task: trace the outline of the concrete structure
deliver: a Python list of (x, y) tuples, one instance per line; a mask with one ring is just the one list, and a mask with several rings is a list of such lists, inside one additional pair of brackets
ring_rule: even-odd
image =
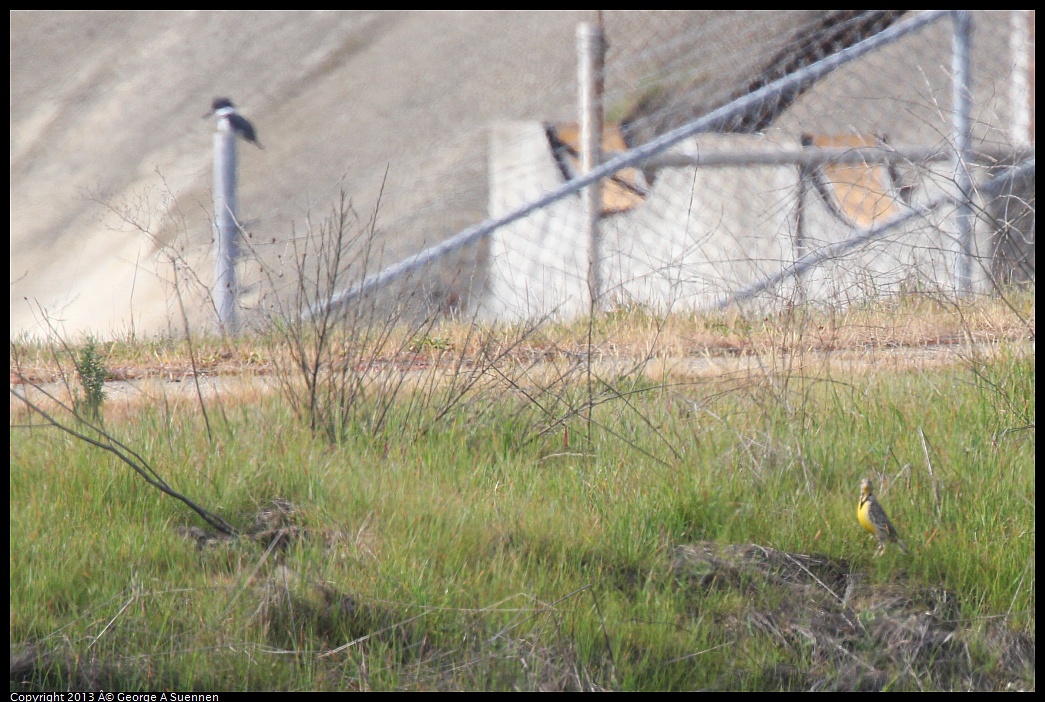
[[(927, 204), (953, 190), (953, 164), (940, 160), (933, 165), (909, 164), (893, 171), (875, 163), (852, 168), (873, 183), (850, 182), (837, 167), (826, 185), (817, 183), (817, 169), (792, 165), (750, 165), (664, 168), (658, 172), (644, 204), (603, 219), (602, 277), (607, 283), (606, 295), (617, 304), (637, 303), (658, 309), (711, 307), (726, 297), (779, 271), (805, 253), (848, 239), (866, 228)], [(496, 231), (490, 241), (490, 275), (480, 309), (487, 318), (520, 319), (549, 315), (567, 317), (587, 311), (587, 244), (583, 239), (581, 198), (573, 195)], [(767, 291), (759, 298), (760, 304), (773, 305), (800, 298), (837, 304), (907, 289), (954, 289), (958, 249), (951, 207), (929, 210), (881, 239), (820, 265), (803, 275), (800, 290), (793, 279)], [(492, 129), (490, 217), (498, 217), (561, 185), (563, 176), (551, 153), (545, 127), (538, 123), (503, 123)], [(802, 149), (800, 140), (775, 130), (769, 136), (705, 134), (680, 145), (679, 151), (752, 153)], [(990, 260), (989, 228), (980, 226), (975, 241), (982, 262)], [(974, 288), (983, 291), (990, 285), (986, 264), (976, 267)], [(876, 203), (869, 211), (862, 201), (870, 198)]]
[[(237, 97), (264, 137), (267, 151), (244, 150), (240, 155), (240, 208), (250, 243), (239, 265), (246, 321), (263, 324), (275, 314), (277, 299), (297, 310), (291, 251), (322, 225), (343, 188), (363, 223), (377, 210), (374, 246), (364, 272), (375, 273), (480, 222), (490, 209), (488, 129), (497, 120), (565, 121), (576, 120), (576, 25), (595, 18), (594, 11), (445, 12), (360, 10), (339, 12), (13, 11), (10, 18), (10, 334), (46, 336), (51, 322), (72, 336), (90, 332), (97, 338), (183, 333), (182, 308), (196, 332), (213, 322), (212, 286), (210, 126), (195, 117), (218, 90)], [(606, 81), (606, 112), (618, 116), (651, 97), (674, 127), (725, 103), (823, 11), (603, 11), (609, 45)], [(808, 92), (774, 125), (793, 138), (807, 131), (823, 134), (886, 132), (894, 146), (948, 145), (950, 21), (944, 21), (876, 55), (876, 61), (838, 72)], [(1026, 143), (1033, 130), (1033, 12), (977, 12), (974, 16), (973, 85), (977, 135), (997, 144)], [(397, 301), (413, 294), (448, 310), (470, 310), (471, 281), (486, 280), (487, 240), (438, 259), (416, 288), (386, 290)], [(352, 268), (345, 285), (362, 277), (362, 264)], [(1013, 220), (1033, 220), (1033, 205)], [(516, 263), (495, 262), (502, 273)]]
[[(686, 152), (724, 154), (718, 165), (693, 167), (677, 157), (667, 168), (645, 169), (651, 184), (641, 205), (603, 216), (600, 275), (611, 304), (641, 304), (660, 309), (712, 307), (779, 274), (805, 254), (845, 247), (841, 243), (894, 219), (907, 217), (901, 227), (806, 270), (800, 280), (785, 278), (759, 294), (756, 303), (769, 306), (802, 299), (837, 304), (908, 289), (941, 290), (963, 294), (987, 291), (1005, 272), (996, 265), (1000, 256), (1011, 257), (1026, 279), (1033, 277), (1033, 210), (1034, 176), (1009, 203), (1023, 202), (1024, 214), (974, 218), (973, 214), (998, 210), (996, 202), (972, 202), (972, 209), (952, 204), (907, 216), (963, 189), (964, 169), (956, 169), (955, 148), (962, 149), (963, 164), (986, 152), (1011, 164), (1015, 151), (1033, 152), (1033, 58), (1027, 58), (1026, 43), (1033, 40), (1033, 13), (977, 13), (973, 33), (955, 41), (955, 31), (970, 15), (909, 15), (909, 26), (922, 25), (837, 68), (814, 82), (792, 81), (793, 98), (765, 134), (702, 133), (656, 156), (664, 160)], [(529, 318), (550, 315), (570, 316), (587, 311), (588, 242), (584, 240), (579, 196), (573, 194), (496, 231), (490, 239), (490, 273), (480, 309), (489, 318)], [(570, 168), (555, 160), (562, 149), (542, 124), (517, 122), (495, 125), (491, 139), (490, 217), (499, 217), (559, 187)], [(694, 125), (713, 108), (682, 81), (662, 86), (644, 120), (661, 126), (629, 146), (649, 145), (680, 123)], [(759, 163), (743, 154), (800, 151), (818, 147), (871, 148), (877, 146), (922, 155), (905, 162), (825, 163), (780, 159)], [(972, 183), (991, 177), (987, 168), (972, 163)], [(971, 82), (952, 79), (967, 70), (972, 65)], [(1025, 228), (1013, 234), (1013, 221), (1023, 218)], [(719, 62), (706, 70), (729, 70)]]

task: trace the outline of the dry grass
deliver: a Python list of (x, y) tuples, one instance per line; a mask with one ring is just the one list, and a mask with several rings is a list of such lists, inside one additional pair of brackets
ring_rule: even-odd
[[(643, 309), (618, 310), (599, 319), (590, 361), (594, 372), (602, 376), (641, 368), (642, 375), (656, 383), (705, 378), (736, 378), (783, 373), (818, 375), (824, 372), (860, 373), (884, 371), (925, 370), (951, 365), (966, 357), (990, 358), (1002, 346), (1022, 346), (1032, 354), (1035, 332), (1033, 295), (1014, 299), (984, 298), (957, 306), (919, 295), (834, 313), (809, 309), (753, 318), (736, 311), (714, 315), (684, 314), (655, 317)], [(269, 378), (291, 363), (285, 348), (265, 337), (243, 337), (235, 339), (204, 338), (193, 341), (194, 365), (185, 340), (159, 340), (151, 343), (113, 342), (99, 346), (109, 372), (107, 409), (117, 413), (159, 401), (196, 403), (193, 366), (206, 399), (219, 392), (228, 405), (253, 402), (278, 388)], [(533, 382), (562, 373), (564, 368), (588, 364), (587, 329), (568, 325), (547, 325), (517, 344), (510, 328), (480, 328), (464, 322), (444, 321), (419, 338), (406, 341), (401, 330), (387, 336), (381, 348), (366, 352), (370, 362), (358, 373), (407, 372), (423, 383), (431, 370), (443, 375), (457, 367), (473, 365), (483, 356), (497, 355), (511, 343), (505, 359), (529, 368), (528, 376)], [(11, 383), (17, 387), (27, 382), (41, 384), (67, 402), (71, 368), (47, 344), (37, 343), (12, 344)], [(11, 400), (11, 413), (23, 412), (21, 403)], [(346, 349), (345, 357), (359, 357)]]

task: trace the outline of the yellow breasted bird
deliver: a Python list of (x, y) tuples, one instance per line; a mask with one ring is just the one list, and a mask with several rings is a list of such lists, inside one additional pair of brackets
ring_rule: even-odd
[(861, 494), (858, 505), (857, 516), (860, 523), (865, 529), (876, 537), (879, 543), (879, 548), (875, 555), (881, 555), (890, 541), (896, 543), (904, 553), (909, 555), (908, 549), (900, 539), (897, 531), (889, 519), (884, 510), (872, 493), (872, 485), (870, 480), (865, 478), (860, 483)]

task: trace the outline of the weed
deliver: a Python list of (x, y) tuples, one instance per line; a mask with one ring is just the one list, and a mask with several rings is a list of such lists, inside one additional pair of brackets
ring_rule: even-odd
[(109, 371), (93, 337), (88, 337), (83, 347), (75, 358), (75, 366), (80, 387), (73, 405), (77, 413), (92, 422), (99, 422), (102, 417), (102, 407), (106, 397), (105, 382), (109, 375)]

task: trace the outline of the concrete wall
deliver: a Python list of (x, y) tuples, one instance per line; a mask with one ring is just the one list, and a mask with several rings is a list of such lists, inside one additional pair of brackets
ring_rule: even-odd
[[(848, 239), (862, 230), (836, 216), (810, 178), (804, 178), (798, 166), (748, 166), (663, 169), (657, 173), (646, 202), (633, 210), (603, 219), (603, 275), (609, 300), (615, 304), (639, 303), (659, 309), (680, 308), (699, 309), (781, 270), (802, 253)], [(490, 242), (491, 268), (480, 310), (486, 318), (519, 319), (548, 315), (568, 317), (588, 311), (587, 244), (582, 238), (580, 197), (572, 196), (496, 232)], [(838, 304), (910, 288), (954, 290), (958, 252), (952, 207), (929, 212), (878, 240), (816, 267), (804, 276), (802, 288), (808, 300)], [(494, 126), (491, 145), (490, 216), (499, 216), (562, 184), (562, 176), (552, 157), (542, 124), (507, 123)], [(889, 193), (893, 213), (920, 207), (953, 188), (952, 167), (943, 161), (934, 165), (900, 168), (900, 182), (910, 187), (910, 203), (903, 202), (898, 191)], [(749, 151), (799, 146), (798, 140), (776, 131), (769, 136), (703, 134), (678, 147), (686, 150)], [(787, 280), (758, 297), (755, 304), (769, 307), (797, 298), (795, 281)], [(986, 227), (978, 227), (975, 248), (985, 262), (991, 256)], [(990, 285), (985, 266), (974, 266), (974, 288), (984, 291)]]

